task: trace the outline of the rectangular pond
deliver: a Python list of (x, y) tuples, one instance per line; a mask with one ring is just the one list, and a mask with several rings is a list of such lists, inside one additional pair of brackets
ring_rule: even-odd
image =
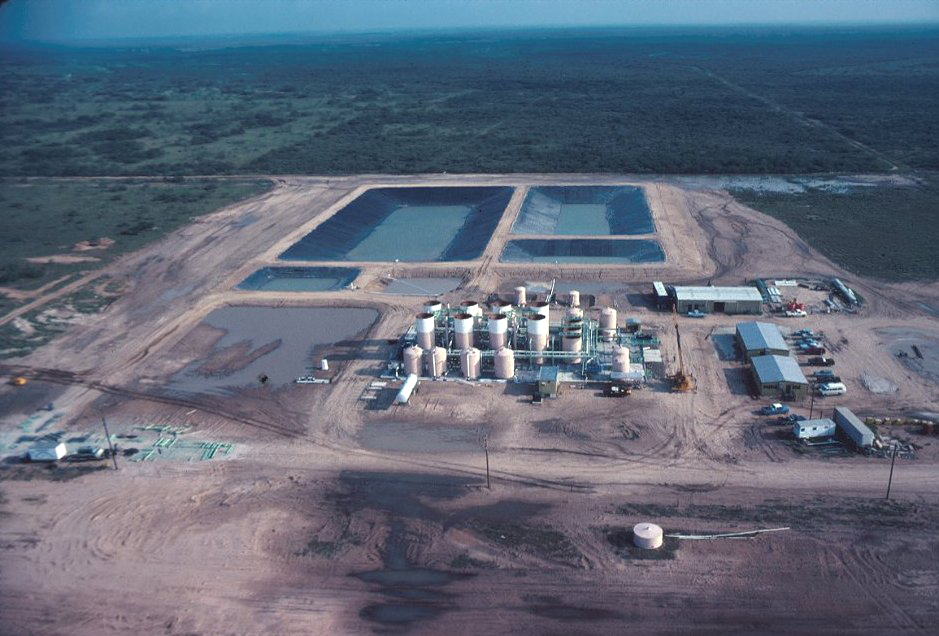
[(237, 289), (257, 291), (310, 292), (323, 291), (332, 291), (345, 288), (358, 276), (361, 270), (349, 267), (264, 267), (254, 272), (238, 285)]
[(651, 212), (642, 189), (634, 186), (537, 186), (529, 189), (512, 229), (513, 234), (570, 235), (626, 235), (647, 234), (656, 232)]
[(513, 193), (512, 187), (409, 187), (405, 188), (374, 188), (365, 192), (281, 254), (281, 260), (360, 261), (392, 261), (415, 262), (473, 260), (482, 254)]
[(307, 374), (317, 352), (365, 332), (379, 316), (375, 309), (360, 308), (256, 307), (236, 306), (214, 310), (175, 347), (173, 351), (204, 351), (206, 341), (211, 343), (209, 350), (172, 376), (168, 385), (173, 392), (231, 395), (246, 387), (261, 387), (259, 378), (263, 373), (268, 379), (265, 386), (276, 388), (290, 385), (298, 376)]
[(664, 252), (657, 241), (648, 239), (515, 239), (507, 242), (500, 258), (500, 262), (513, 263), (603, 264), (634, 264), (663, 262), (665, 258)]

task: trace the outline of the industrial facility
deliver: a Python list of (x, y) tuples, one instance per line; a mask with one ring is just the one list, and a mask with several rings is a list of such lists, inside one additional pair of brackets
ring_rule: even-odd
[[(636, 327), (620, 328), (617, 309), (610, 307), (601, 308), (596, 319), (584, 313), (578, 291), (570, 291), (565, 305), (560, 305), (552, 313), (552, 305), (543, 300), (529, 301), (526, 287), (520, 286), (514, 290), (514, 301), (495, 299), (488, 302), (488, 312), (476, 301), (467, 300), (454, 307), (435, 301), (427, 302), (401, 341), (402, 367), (405, 375), (429, 379), (460, 378), (471, 381), (529, 381), (537, 386), (536, 397), (557, 397), (562, 382), (586, 380), (639, 386), (646, 380), (645, 355), (658, 362), (658, 339), (642, 334)], [(553, 314), (561, 313), (553, 322)]]
[(772, 355), (762, 355), (751, 358), (753, 382), (759, 395), (769, 397), (778, 397), (784, 399), (800, 399), (809, 394), (809, 383), (802, 372), (796, 360), (788, 356)]
[(722, 312), (728, 314), (760, 314), (762, 310), (763, 296), (757, 288), (748, 286), (734, 287), (699, 286), (667, 286), (660, 282), (653, 282), (653, 293), (657, 305), (663, 309), (672, 304), (679, 313), (687, 313), (692, 310), (707, 313)]

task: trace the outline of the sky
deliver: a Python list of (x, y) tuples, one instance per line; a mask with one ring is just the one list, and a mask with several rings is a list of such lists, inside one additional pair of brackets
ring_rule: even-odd
[(90, 39), (293, 33), (337, 33), (465, 28), (559, 27), (570, 26), (886, 23), (939, 23), (939, 0), (8, 0), (0, 3), (0, 40), (64, 41)]

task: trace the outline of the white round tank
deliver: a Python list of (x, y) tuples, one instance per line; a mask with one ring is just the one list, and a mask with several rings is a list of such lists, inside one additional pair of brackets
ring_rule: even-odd
[[(562, 339), (562, 350), (566, 352), (580, 352), (582, 349), (582, 340), (580, 336), (564, 336)], [(572, 359), (568, 359), (569, 362), (573, 364), (579, 364), (581, 360), (580, 356)]]
[(549, 323), (547, 319), (538, 314), (528, 316), (527, 321), (527, 327), (529, 335), (534, 334), (547, 336), (549, 332)]
[(329, 369), (328, 361), (326, 358), (322, 358), (324, 359), (321, 359), (321, 363), (320, 367), (322, 371), (328, 371)]
[(514, 288), (515, 294), (515, 305), (521, 307), (526, 306), (527, 302), (526, 293), (526, 288), (523, 286), (518, 286)]
[(614, 351), (612, 369), (614, 372), (625, 373), (629, 371), (630, 363), (629, 350), (618, 346)]
[(425, 312), (417, 315), (415, 325), (417, 337), (417, 343), (422, 349), (427, 350), (431, 349), (435, 345), (434, 341), (435, 319), (433, 313)]
[(565, 313), (565, 317), (568, 322), (580, 320), (582, 321), (583, 317), (583, 312), (581, 308), (575, 307), (569, 307)]
[(423, 311), (426, 313), (439, 313), (442, 309), (442, 304), (438, 301), (427, 301), (423, 306)]
[(550, 306), (548, 302), (542, 301), (534, 301), (530, 306), (534, 311), (536, 313), (545, 317), (546, 319), (550, 319)]
[(607, 342), (612, 341), (616, 334), (617, 316), (617, 310), (611, 307), (606, 307), (601, 311), (600, 318), (600, 334), (602, 339)]
[(477, 301), (465, 300), (461, 302), (461, 306), (463, 313), (467, 313), (475, 317), (478, 317), (482, 315), (482, 310)]
[(474, 316), (468, 313), (461, 313), (455, 315), (453, 319), (455, 348), (462, 350), (471, 348), (473, 345), (473, 338)]
[(481, 352), (475, 348), (468, 348), (461, 351), (461, 370), (464, 376), (468, 379), (475, 379), (479, 377), (481, 368)]
[(494, 313), (502, 313), (506, 314), (510, 313), (513, 309), (512, 303), (508, 301), (502, 300), (498, 300), (492, 303), (491, 307)]
[(423, 349), (419, 346), (413, 345), (405, 348), (403, 356), (404, 358), (404, 365), (405, 373), (409, 375), (412, 374), (419, 376), (421, 375), (421, 366), (423, 353)]
[(508, 326), (507, 316), (504, 314), (497, 314), (489, 317), (488, 324), (488, 328), (490, 344), (490, 349), (497, 350), (506, 345), (506, 337)]
[(425, 351), (424, 358), (425, 364), (427, 371), (427, 375), (431, 377), (439, 377), (445, 374), (446, 366), (446, 349), (443, 347), (435, 347)]
[(662, 546), (664, 538), (663, 528), (655, 524), (643, 522), (635, 525), (633, 529), (633, 540), (635, 545), (641, 548), (648, 549), (656, 549)]
[(494, 361), (496, 377), (500, 379), (509, 379), (515, 376), (514, 352), (512, 349), (502, 348), (496, 352)]
[(580, 295), (579, 291), (575, 290), (571, 290), (569, 293), (570, 307), (580, 307)]

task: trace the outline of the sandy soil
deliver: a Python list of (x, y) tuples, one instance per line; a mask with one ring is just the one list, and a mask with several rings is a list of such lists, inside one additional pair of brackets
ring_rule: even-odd
[[(273, 192), (215, 213), (102, 270), (125, 285), (125, 294), (94, 320), (83, 322), (7, 371), (29, 375), (29, 387), (0, 389), (3, 433), (14, 440), (21, 422), (50, 400), (61, 415), (54, 426), (73, 434), (97, 429), (104, 413), (114, 434), (142, 436), (145, 425), (189, 426), (181, 438), (235, 443), (233, 454), (208, 461), (121, 461), (119, 471), (6, 464), (0, 469), (0, 629), (3, 633), (332, 634), (378, 631), (425, 633), (838, 633), (931, 633), (939, 620), (939, 498), (939, 444), (908, 426), (894, 433), (917, 444), (916, 459), (898, 459), (890, 502), (883, 501), (890, 460), (800, 450), (755, 412), (760, 405), (741, 390), (742, 363), (723, 357), (714, 336), (734, 327), (734, 318), (718, 315), (681, 322), (685, 359), (698, 384), (694, 394), (671, 394), (656, 383), (622, 401), (599, 397), (596, 387), (568, 387), (561, 397), (534, 408), (522, 385), (425, 383), (409, 407), (377, 408), (361, 398), (380, 371), (393, 339), (409, 324), (422, 299), (369, 292), (382, 276), (457, 276), (465, 282), (444, 300), (482, 299), (521, 280), (613, 281), (626, 292), (594, 294), (596, 306), (612, 303), (660, 335), (669, 370), (676, 352), (671, 316), (653, 312), (643, 299), (651, 280), (734, 284), (755, 277), (842, 276), (870, 301), (858, 315), (816, 314), (780, 325), (821, 330), (850, 391), (845, 396), (792, 405), (806, 414), (844, 403), (862, 415), (899, 417), (915, 411), (939, 411), (939, 385), (927, 367), (896, 356), (897, 348), (939, 339), (939, 285), (887, 285), (852, 277), (810, 248), (784, 225), (736, 203), (722, 190), (680, 188), (677, 181), (584, 176), (282, 178)], [(234, 285), (371, 185), (448, 184), (625, 183), (645, 186), (668, 261), (662, 265), (621, 267), (503, 265), (497, 261), (524, 192), (520, 187), (482, 258), (465, 264), (360, 264), (359, 290), (322, 293), (234, 292)], [(181, 396), (165, 390), (167, 378), (200, 355), (219, 334), (196, 327), (212, 309), (233, 304), (370, 307), (382, 315), (361, 340), (336, 345), (333, 383), (274, 390), (252, 387), (235, 398), (212, 395)], [(653, 555), (630, 548), (628, 530), (639, 521), (659, 522), (669, 532), (713, 532), (787, 526), (791, 529), (746, 540), (669, 541)], [(898, 390), (875, 394), (864, 387), (864, 375), (888, 379)], [(492, 488), (487, 488), (483, 436), (489, 443)], [(140, 437), (119, 439), (123, 448), (146, 446)]]

